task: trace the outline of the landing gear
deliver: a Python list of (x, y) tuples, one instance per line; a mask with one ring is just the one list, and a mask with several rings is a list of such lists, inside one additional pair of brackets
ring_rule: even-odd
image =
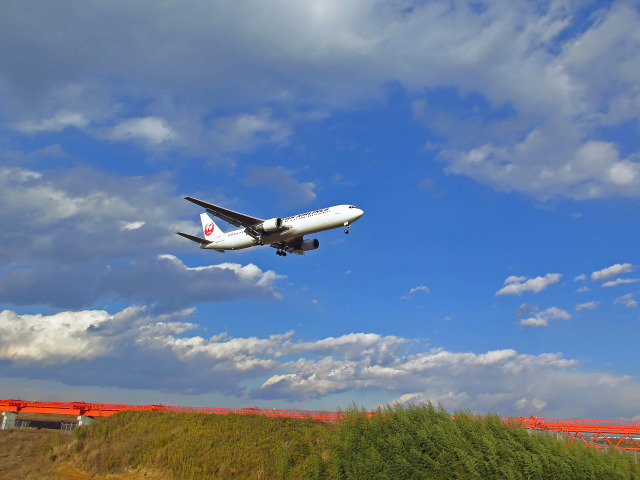
[(283, 257), (287, 255), (287, 253), (285, 251), (281, 250), (277, 250), (276, 253), (277, 255), (282, 256), (283, 256)]
[(349, 229), (351, 225), (347, 222), (345, 222), (344, 225), (345, 227), (344, 232), (345, 234), (349, 234)]

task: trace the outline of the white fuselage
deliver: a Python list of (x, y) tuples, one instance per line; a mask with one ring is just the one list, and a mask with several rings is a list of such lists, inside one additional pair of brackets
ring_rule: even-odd
[[(281, 230), (273, 232), (265, 232), (261, 238), (262, 244), (267, 245), (287, 241), (300, 236), (349, 225), (363, 215), (363, 211), (352, 205), (338, 205), (284, 218)], [(218, 250), (235, 250), (251, 247), (257, 244), (256, 238), (246, 233), (245, 229), (241, 228), (224, 234), (216, 238), (211, 243), (207, 244), (202, 248)]]

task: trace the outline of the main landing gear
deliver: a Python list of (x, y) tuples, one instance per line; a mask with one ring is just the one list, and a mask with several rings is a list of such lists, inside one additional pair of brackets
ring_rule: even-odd
[(282, 256), (283, 256), (283, 257), (287, 255), (287, 253), (285, 251), (281, 250), (277, 250), (276, 253), (277, 255)]

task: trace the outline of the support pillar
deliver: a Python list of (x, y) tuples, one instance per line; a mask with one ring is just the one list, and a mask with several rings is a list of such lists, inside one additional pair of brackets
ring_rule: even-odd
[(77, 418), (78, 420), (78, 426), (82, 426), (89, 425), (93, 420), (93, 418), (88, 416), (80, 415), (79, 414)]
[(1, 429), (3, 430), (6, 429), (13, 428), (15, 425), (18, 414), (14, 412), (2, 412), (3, 417)]

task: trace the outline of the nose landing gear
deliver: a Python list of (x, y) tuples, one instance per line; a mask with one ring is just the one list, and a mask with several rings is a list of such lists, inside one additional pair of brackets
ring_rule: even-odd
[(344, 232), (345, 234), (349, 234), (349, 229), (351, 225), (347, 222), (345, 222), (344, 225), (345, 227)]

